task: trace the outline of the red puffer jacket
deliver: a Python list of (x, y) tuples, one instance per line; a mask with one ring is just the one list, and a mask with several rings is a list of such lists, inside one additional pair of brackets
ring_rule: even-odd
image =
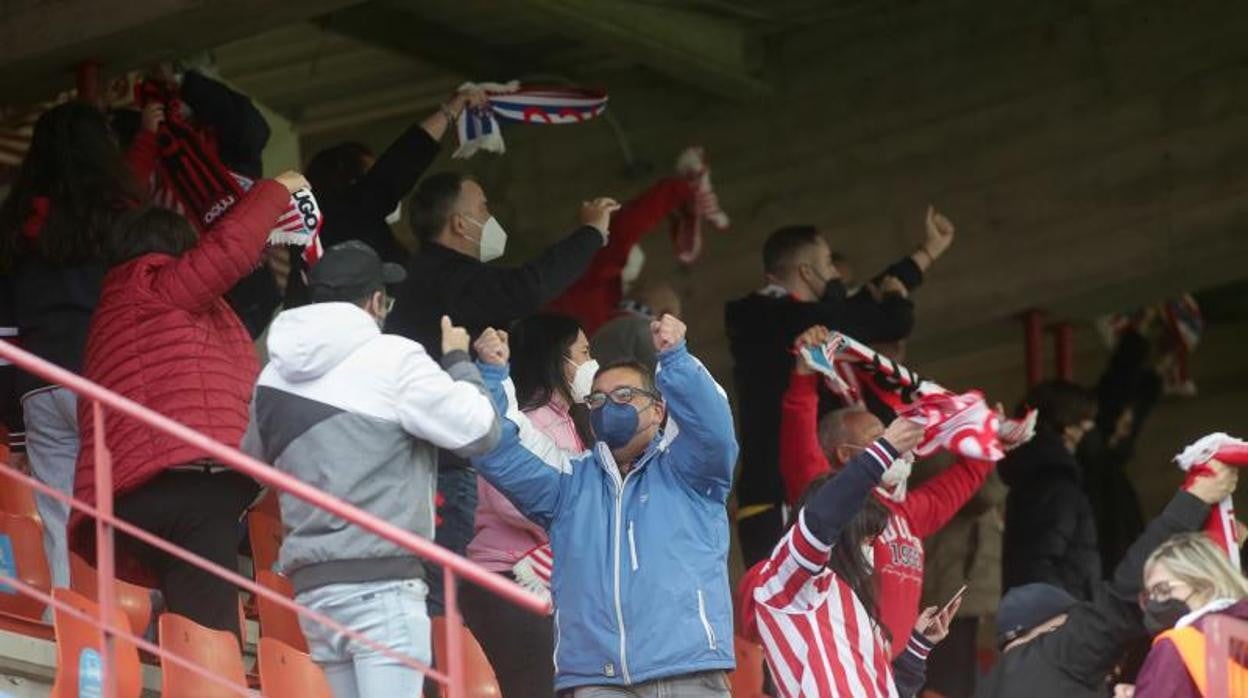
[[(248, 332), (222, 296), (259, 264), (269, 231), (290, 202), (286, 188), (274, 181), (262, 181), (200, 238), (196, 246), (179, 257), (151, 253), (109, 269), (89, 328), (83, 376), (232, 447), (238, 445), (248, 422), (248, 409), (259, 366)], [(113, 459), (114, 496), (136, 489), (167, 468), (206, 457), (203, 452), (114, 412), (106, 412), (104, 424)], [(94, 428), (90, 400), (78, 403), (81, 446), (76, 472), (75, 496), (93, 505), (97, 498), (94, 480)], [(93, 539), (91, 521), (75, 512), (70, 527), (76, 548), (92, 558)]]

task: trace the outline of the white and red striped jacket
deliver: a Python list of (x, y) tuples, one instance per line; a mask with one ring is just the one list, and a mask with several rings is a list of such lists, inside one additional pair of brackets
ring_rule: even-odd
[[(881, 629), (873, 622), (858, 597), (846, 583), (826, 567), (831, 547), (819, 541), (807, 528), (803, 513), (772, 553), (772, 557), (750, 572), (745, 607), (764, 646), (766, 661), (782, 698), (905, 698), (921, 687), (924, 664), (932, 646), (918, 634), (912, 635), (906, 650), (894, 661)], [(901, 681), (914, 689), (899, 693), (897, 684)]]

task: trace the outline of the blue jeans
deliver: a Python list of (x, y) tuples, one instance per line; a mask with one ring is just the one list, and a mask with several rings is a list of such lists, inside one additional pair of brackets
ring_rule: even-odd
[[(26, 447), (28, 460), (34, 476), (45, 484), (67, 495), (72, 495), (79, 447), (79, 438), (76, 395), (67, 389), (54, 387), (28, 393), (22, 400), (26, 433)], [(36, 493), (36, 507), (42, 521), (44, 548), (53, 587), (70, 587), (70, 571), (67, 542), (67, 524), (70, 512), (70, 505), (41, 493)]]
[[(421, 579), (326, 585), (298, 594), (296, 599), (300, 604), (322, 613), (388, 648), (426, 664), (431, 661), (431, 625), (426, 609), (427, 586)], [(423, 682), (421, 673), (334, 630), (301, 616), (300, 623), (307, 640), (311, 657), (324, 671), (335, 698), (368, 698), (415, 697), (421, 695)]]
[[(440, 451), (437, 490), (442, 498), (442, 503), (438, 510), (441, 520), (436, 530), (435, 543), (462, 556), (475, 533), (475, 513), (477, 506), (477, 473), (464, 460), (446, 451)], [(431, 616), (438, 617), (444, 615), (443, 572), (440, 566), (428, 564), (426, 578), (429, 583), (429, 611)]]

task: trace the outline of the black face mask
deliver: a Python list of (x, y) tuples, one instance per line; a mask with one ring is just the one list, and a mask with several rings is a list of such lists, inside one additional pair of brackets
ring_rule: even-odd
[(1158, 634), (1175, 626), (1179, 619), (1192, 611), (1185, 600), (1174, 598), (1161, 601), (1149, 600), (1145, 603), (1143, 611), (1143, 621), (1146, 628), (1152, 635)]

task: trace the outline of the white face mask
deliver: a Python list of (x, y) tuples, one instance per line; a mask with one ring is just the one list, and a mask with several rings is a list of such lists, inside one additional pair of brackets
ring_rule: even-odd
[(400, 201), (393, 210), (384, 219), (388, 225), (392, 225), (396, 224), (401, 220), (402, 206), (402, 202)]
[(572, 398), (577, 403), (583, 403), (592, 390), (593, 380), (599, 369), (599, 363), (595, 360), (591, 359), (576, 367), (575, 374), (569, 387)]
[(502, 256), (506, 249), (507, 235), (504, 229), (492, 215), (482, 224), (470, 217), (465, 215), (466, 219), (475, 224), (482, 226), (481, 236), (479, 242), (479, 260), (483, 262), (489, 262)]

